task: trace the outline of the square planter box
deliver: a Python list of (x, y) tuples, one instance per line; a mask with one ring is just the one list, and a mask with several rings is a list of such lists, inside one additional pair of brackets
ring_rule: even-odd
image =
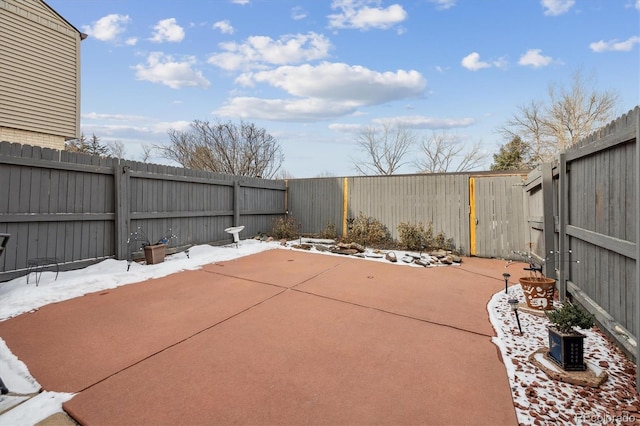
[(154, 264), (161, 263), (164, 261), (166, 250), (166, 244), (157, 244), (155, 245), (150, 245), (144, 246), (144, 250), (145, 258), (147, 264)]
[(584, 335), (580, 333), (576, 332), (569, 334), (560, 333), (553, 327), (548, 327), (549, 339), (549, 357), (566, 371), (585, 371), (586, 367), (584, 360)]

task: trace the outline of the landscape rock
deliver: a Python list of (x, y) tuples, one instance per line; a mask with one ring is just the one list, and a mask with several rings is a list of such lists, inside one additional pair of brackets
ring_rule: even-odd
[(440, 249), (431, 252), (430, 255), (439, 259), (443, 258), (443, 257), (447, 256), (447, 252), (444, 250)]
[(385, 259), (389, 261), (394, 263), (397, 262), (397, 258), (394, 252), (390, 252), (386, 254)]
[(439, 259), (442, 264), (450, 265), (454, 262), (453, 261), (451, 257), (452, 256), (445, 256), (440, 259)]
[(430, 262), (426, 259), (420, 258), (414, 260), (414, 263), (421, 266), (426, 267), (430, 265)]
[(357, 251), (355, 252), (363, 252), (365, 251), (365, 247), (357, 243), (338, 243), (337, 245), (338, 249), (355, 250)]

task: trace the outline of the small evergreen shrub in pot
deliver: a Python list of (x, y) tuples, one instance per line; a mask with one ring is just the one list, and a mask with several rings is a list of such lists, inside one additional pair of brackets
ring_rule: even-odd
[(545, 312), (547, 317), (552, 324), (548, 326), (549, 338), (549, 357), (566, 371), (582, 371), (586, 370), (586, 366), (584, 362), (584, 341), (585, 335), (577, 331), (577, 329), (588, 329), (594, 326), (594, 317), (583, 309), (576, 305), (569, 303), (565, 303), (560, 308)]

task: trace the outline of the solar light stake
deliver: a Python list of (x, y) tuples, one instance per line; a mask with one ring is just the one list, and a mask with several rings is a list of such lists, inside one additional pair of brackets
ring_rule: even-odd
[(515, 298), (512, 298), (508, 300), (508, 302), (512, 310), (515, 314), (519, 331), (520, 335), (522, 335), (522, 331), (518, 313), (518, 305), (519, 301)]
[(510, 274), (505, 272), (503, 275), (505, 282), (505, 294), (509, 293), (508, 292), (508, 281), (511, 275)]

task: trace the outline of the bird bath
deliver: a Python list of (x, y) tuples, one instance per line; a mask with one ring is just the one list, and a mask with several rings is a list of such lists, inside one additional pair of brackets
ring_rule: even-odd
[(236, 245), (236, 247), (238, 247), (239, 241), (239, 232), (240, 232), (246, 227), (242, 225), (243, 226), (238, 226), (226, 228), (225, 231), (226, 232), (233, 235), (233, 240)]

